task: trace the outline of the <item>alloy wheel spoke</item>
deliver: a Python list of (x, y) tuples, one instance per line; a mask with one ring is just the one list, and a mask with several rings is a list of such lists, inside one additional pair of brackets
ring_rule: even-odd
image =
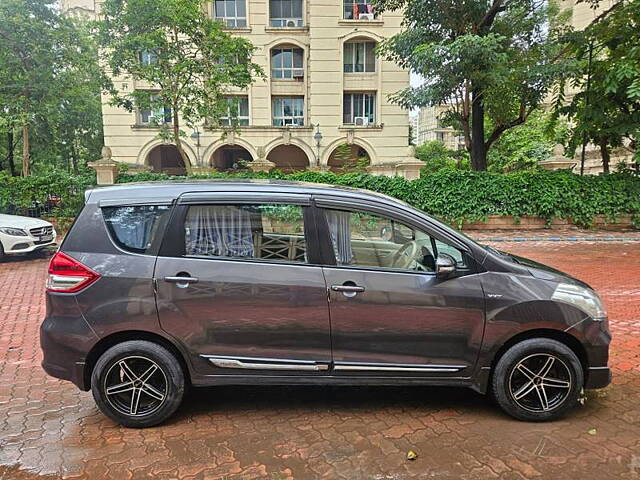
[(160, 401), (164, 400), (165, 396), (164, 394), (150, 384), (144, 384), (141, 388), (142, 392), (155, 399)]
[(517, 400), (518, 400), (529, 394), (532, 390), (536, 389), (536, 386), (533, 381), (529, 381), (514, 393), (513, 392), (513, 397)]
[(140, 388), (134, 388), (131, 400), (130, 409), (130, 414), (134, 415), (137, 414), (140, 398), (142, 389)]
[(531, 381), (532, 380), (536, 377), (536, 374), (529, 369), (524, 364), (520, 363), (517, 367), (517, 369)]
[(571, 385), (569, 381), (567, 381), (559, 379), (547, 377), (544, 377), (541, 384), (542, 385), (546, 387), (559, 388), (570, 388)]
[(139, 379), (142, 383), (147, 383), (150, 378), (155, 372), (158, 368), (157, 364), (152, 364), (143, 374), (138, 377)]
[(129, 391), (133, 389), (134, 387), (133, 381), (127, 381), (129, 382), (124, 382), (107, 388), (105, 392), (106, 392), (107, 395), (112, 395)]
[(118, 363), (119, 367), (120, 366), (121, 370), (129, 379), (132, 382), (138, 379), (137, 375), (136, 375), (126, 363), (124, 360)]
[(545, 363), (538, 373), (537, 376), (542, 377), (544, 378), (549, 372), (553, 365), (555, 361), (555, 357), (549, 355)]
[(543, 412), (549, 410), (549, 404), (545, 389), (542, 385), (539, 385), (535, 387)]

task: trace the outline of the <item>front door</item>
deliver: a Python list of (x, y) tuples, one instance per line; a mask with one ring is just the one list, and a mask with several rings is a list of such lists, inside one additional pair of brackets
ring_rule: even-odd
[[(336, 375), (470, 377), (478, 355), (484, 328), (484, 299), (479, 279), (472, 269), (472, 260), (462, 251), (421, 229), (392, 217), (363, 210), (324, 209), (327, 234), (335, 252), (336, 265), (323, 268), (330, 293), (330, 302), (334, 371)], [(451, 254), (457, 261), (459, 274), (454, 278), (439, 281), (435, 274), (435, 260), (439, 252)]]
[(183, 198), (172, 218), (167, 241), (173, 245), (162, 247), (155, 271), (159, 317), (162, 328), (179, 341), (190, 354), (196, 372), (205, 375), (295, 374), (320, 375), (326, 372), (331, 361), (329, 323), (326, 289), (321, 266), (314, 265), (313, 225), (306, 195), (284, 202), (277, 201), (241, 203), (217, 199), (211, 203)]

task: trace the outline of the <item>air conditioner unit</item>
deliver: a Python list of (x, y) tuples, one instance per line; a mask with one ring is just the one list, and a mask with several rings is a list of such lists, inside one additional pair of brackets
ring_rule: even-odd
[(297, 21), (294, 19), (287, 19), (285, 25), (287, 27), (297, 27)]
[(292, 77), (295, 79), (300, 79), (304, 78), (304, 70), (302, 69), (294, 69), (292, 73)]
[(354, 122), (356, 126), (368, 126), (369, 124), (369, 118), (367, 117), (355, 117)]
[(360, 13), (358, 18), (361, 20), (374, 20), (374, 14), (372, 13)]

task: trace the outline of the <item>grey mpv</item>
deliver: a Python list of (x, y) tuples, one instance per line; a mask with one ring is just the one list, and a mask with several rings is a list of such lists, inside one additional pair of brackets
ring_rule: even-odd
[(125, 426), (144, 427), (158, 424), (173, 414), (180, 404), (187, 386), (250, 384), (398, 385), (402, 384), (457, 385), (492, 394), (504, 411), (521, 420), (540, 421), (558, 418), (575, 405), (583, 388), (600, 388), (609, 384), (608, 352), (610, 337), (606, 312), (597, 294), (586, 284), (543, 265), (482, 246), (418, 210), (386, 196), (359, 190), (309, 184), (260, 181), (145, 183), (94, 189), (86, 193), (86, 204), (50, 264), (47, 291), (47, 314), (40, 330), (44, 369), (52, 376), (71, 381), (82, 390), (90, 390), (103, 413)]

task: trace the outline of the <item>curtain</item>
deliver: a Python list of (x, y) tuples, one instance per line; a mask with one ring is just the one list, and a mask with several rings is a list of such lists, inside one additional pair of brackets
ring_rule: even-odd
[(246, 208), (226, 205), (214, 206), (193, 206), (189, 208), (185, 224), (185, 246), (187, 255), (225, 256), (230, 257), (254, 257), (254, 249), (251, 224), (251, 214)]
[(351, 233), (350, 212), (331, 210), (325, 210), (332, 242), (336, 258), (339, 264), (346, 265), (350, 264), (353, 258), (353, 254), (351, 246)]

